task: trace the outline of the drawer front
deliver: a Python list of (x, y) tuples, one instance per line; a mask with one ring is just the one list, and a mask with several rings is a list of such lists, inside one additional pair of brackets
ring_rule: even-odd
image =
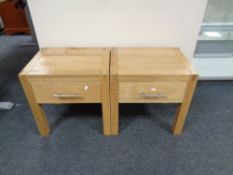
[(123, 82), (119, 84), (119, 92), (120, 102), (125, 103), (180, 103), (183, 101), (186, 88), (187, 84), (187, 82)]
[(100, 83), (98, 82), (81, 82), (77, 79), (73, 78), (65, 79), (67, 78), (30, 78), (29, 81), (32, 87), (37, 103), (91, 103), (97, 103), (101, 102), (101, 90)]

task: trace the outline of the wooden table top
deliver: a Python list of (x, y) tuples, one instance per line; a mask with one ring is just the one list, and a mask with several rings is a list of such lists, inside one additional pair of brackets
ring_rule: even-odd
[(109, 58), (110, 50), (103, 48), (50, 48), (46, 49), (41, 49), (22, 71), (21, 74), (34, 75), (83, 75), (87, 76), (107, 74), (109, 73)]
[(191, 65), (178, 48), (116, 48), (111, 50), (111, 55), (113, 67), (112, 65), (111, 70), (111, 74), (117, 74), (120, 76), (134, 76), (141, 75), (139, 76), (162, 75), (184, 75), (182, 76), (193, 74), (197, 74), (193, 69)]

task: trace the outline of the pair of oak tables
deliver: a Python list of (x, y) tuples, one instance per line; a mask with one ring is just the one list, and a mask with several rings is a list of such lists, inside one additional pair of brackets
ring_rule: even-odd
[(102, 103), (103, 132), (105, 136), (118, 135), (119, 131), (119, 103), (177, 103), (178, 105), (175, 119), (172, 130), (174, 135), (178, 135), (182, 133), (183, 128), (198, 78), (197, 74), (193, 69), (191, 65), (178, 48), (114, 48), (110, 49), (106, 48), (45, 48), (40, 50), (21, 72), (19, 75), (20, 80), (28, 101), (34, 117), (41, 136), (48, 136), (50, 132), (48, 121), (42, 106), (44, 104)]

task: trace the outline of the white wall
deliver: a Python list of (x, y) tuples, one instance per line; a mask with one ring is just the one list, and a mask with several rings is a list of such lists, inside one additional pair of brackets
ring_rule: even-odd
[(198, 59), (194, 59), (193, 62), (194, 67), (195, 67), (199, 74), (201, 80), (233, 80), (233, 58), (212, 58), (214, 59), (206, 58), (202, 58)]
[(116, 46), (165, 46), (180, 47), (188, 58), (192, 60), (195, 47), (207, 0), (28, 0), (40, 47), (70, 47), (103, 46), (107, 47)]

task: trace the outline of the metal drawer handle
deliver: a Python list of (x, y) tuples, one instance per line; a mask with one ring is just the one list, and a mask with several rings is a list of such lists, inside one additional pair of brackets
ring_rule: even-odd
[(141, 93), (141, 97), (142, 96), (145, 98), (152, 98), (165, 97), (165, 95), (161, 93), (151, 94)]
[(80, 96), (80, 95), (76, 93), (74, 94), (68, 94), (56, 93), (58, 94), (54, 94), (53, 97), (58, 98), (79, 98)]

